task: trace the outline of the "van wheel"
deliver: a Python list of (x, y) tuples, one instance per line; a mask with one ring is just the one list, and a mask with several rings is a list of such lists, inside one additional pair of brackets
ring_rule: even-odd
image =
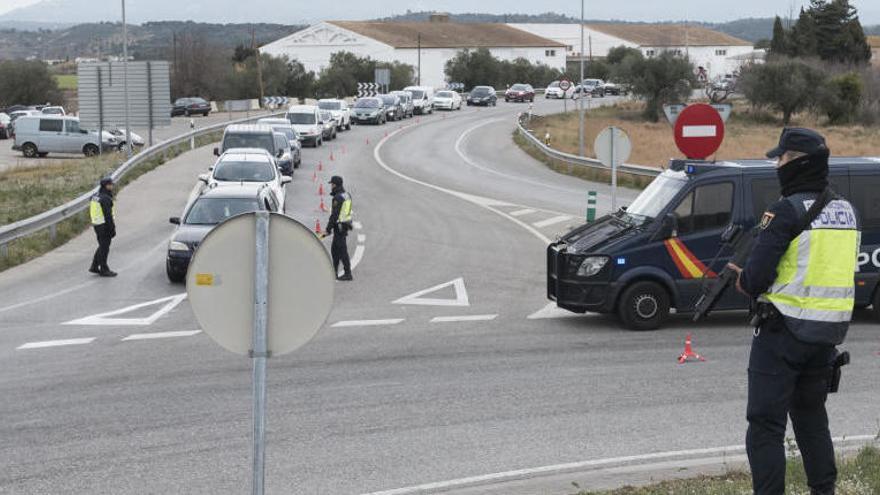
[(25, 143), (22, 147), (22, 152), (25, 158), (33, 158), (37, 157), (38, 153), (36, 145), (32, 143)]
[(633, 284), (624, 290), (618, 305), (618, 314), (624, 326), (631, 330), (641, 331), (657, 329), (665, 322), (669, 315), (670, 305), (670, 297), (667, 291), (660, 285), (654, 282), (642, 281)]
[(93, 144), (88, 144), (83, 147), (83, 152), (85, 156), (90, 157), (97, 155), (99, 151), (97, 146)]

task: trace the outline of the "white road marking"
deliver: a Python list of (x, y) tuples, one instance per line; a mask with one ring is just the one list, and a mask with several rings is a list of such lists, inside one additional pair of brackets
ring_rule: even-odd
[(16, 348), (18, 350), (33, 349), (54, 347), (76, 345), (80, 345), (89, 344), (96, 340), (96, 338), (78, 338), (76, 339), (71, 339), (47, 341), (26, 343)]
[(496, 314), (485, 314), (483, 315), (472, 315), (452, 316), (448, 316), (436, 317), (430, 320), (431, 323), (462, 322), (475, 321), (490, 321), (495, 319), (499, 316)]
[(573, 218), (573, 217), (566, 215), (562, 215), (543, 220), (532, 224), (535, 227), (539, 228), (548, 227), (548, 226), (567, 221)]
[(358, 243), (364, 243), (366, 239), (366, 235), (362, 234), (358, 234), (357, 239)]
[(180, 331), (158, 332), (146, 333), (132, 334), (120, 340), (124, 341), (145, 340), (168, 338), (189, 337), (203, 332), (200, 330), (194, 330), (190, 331)]
[[(469, 306), (469, 299), (463, 278), (457, 278), (457, 279), (428, 288), (403, 297), (392, 302), (392, 304), (421, 305), (434, 306)], [(454, 287), (455, 293), (455, 299), (426, 298), (421, 296), (436, 292), (450, 286)]]
[[(745, 451), (742, 445), (663, 452), (599, 459), (501, 472), (484, 475), (430, 483), (408, 487), (368, 493), (363, 495), (419, 495), (444, 492), (459, 488), (475, 487), (515, 480), (524, 480), (544, 476), (617, 466), (685, 458), (701, 458), (713, 456), (722, 456), (726, 459), (731, 455), (742, 455)], [(866, 443), (874, 441), (877, 434), (839, 437), (833, 438), (834, 444), (849, 443)]]
[(363, 228), (362, 222), (354, 221), (353, 224), (354, 229), (358, 230), (362, 230)]
[(360, 244), (356, 246), (355, 251), (350, 261), (352, 270), (357, 267), (362, 260), (364, 255), (365, 250), (365, 246)]
[(331, 328), (357, 327), (364, 326), (378, 326), (395, 325), (404, 321), (404, 319), (379, 319), (377, 320), (360, 320), (340, 321), (333, 324)]
[[(154, 300), (126, 307), (118, 310), (94, 315), (62, 323), (65, 325), (85, 325), (108, 326), (147, 326), (152, 324), (157, 320), (171, 311), (187, 297), (187, 293), (183, 293)], [(152, 314), (143, 318), (112, 318), (112, 317), (162, 303), (165, 304)]]
[(555, 302), (551, 302), (540, 310), (527, 316), (528, 320), (545, 319), (569, 318), (578, 317), (583, 317), (583, 314), (574, 313), (558, 307)]
[(537, 210), (525, 208), (527, 209), (523, 209), (511, 212), (510, 215), (516, 217), (527, 215), (537, 212), (535, 211)]
[(715, 137), (717, 133), (717, 127), (714, 125), (685, 125), (682, 129), (682, 136), (687, 138), (710, 137)]

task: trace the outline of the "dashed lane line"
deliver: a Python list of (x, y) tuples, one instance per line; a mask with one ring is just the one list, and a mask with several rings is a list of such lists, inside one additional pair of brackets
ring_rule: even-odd
[(58, 340), (26, 343), (16, 348), (16, 350), (20, 350), (35, 349), (56, 347), (89, 344), (96, 340), (96, 338), (93, 337), (89, 338), (82, 338)]
[(396, 325), (403, 322), (405, 320), (401, 318), (399, 319), (389, 319), (367, 320), (358, 320), (340, 321), (333, 324), (330, 328), (364, 327), (367, 326), (385, 326)]
[(432, 318), (429, 322), (433, 323), (465, 322), (476, 321), (491, 321), (497, 318), (498, 314), (486, 314), (482, 315), (472, 315), (450, 316), (444, 316)]
[(572, 217), (568, 215), (561, 215), (533, 223), (532, 225), (539, 228), (542, 228), (570, 220)]
[(171, 338), (188, 337), (202, 333), (202, 330), (192, 330), (190, 331), (179, 331), (157, 332), (132, 334), (121, 339), (123, 341), (148, 340)]
[(536, 210), (527, 208), (511, 212), (510, 213), (511, 216), (517, 217), (531, 214), (536, 213)]

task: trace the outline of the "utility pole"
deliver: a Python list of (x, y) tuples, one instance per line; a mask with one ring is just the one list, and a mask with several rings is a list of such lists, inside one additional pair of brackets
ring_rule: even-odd
[(172, 89), (172, 95), (179, 89), (177, 57), (177, 41), (176, 30), (173, 34), (172, 73), (171, 81)]
[(417, 38), (417, 83), (418, 86), (421, 86), (421, 33), (418, 33)]
[[(123, 38), (123, 74), (124, 80), (123, 85), (124, 89), (125, 109), (125, 122), (126, 148), (127, 156), (131, 157), (132, 153), (130, 119), (130, 111), (128, 89), (128, 72), (127, 68), (128, 56), (127, 44), (128, 44), (125, 8), (125, 0), (122, 0), (122, 16)], [(99, 135), (99, 147), (103, 147), (103, 135)]]
[(256, 46), (255, 37), (255, 28), (252, 28), (252, 49), (254, 53), (256, 60), (256, 64), (258, 84), (259, 90), (259, 105), (262, 109), (263, 104), (264, 94), (264, 87), (262, 75), (261, 64), (261, 59), (260, 54)]
[(583, 101), (586, 96), (584, 93), (583, 83), (584, 77), (584, 0), (581, 0), (580, 38), (580, 82), (579, 80), (580, 88), (578, 101), (579, 121), (579, 156), (585, 156), (584, 135), (584, 116)]

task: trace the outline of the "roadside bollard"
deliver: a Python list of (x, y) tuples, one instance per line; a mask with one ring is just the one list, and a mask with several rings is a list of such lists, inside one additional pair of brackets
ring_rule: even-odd
[(552, 146), (551, 145), (551, 136), (549, 131), (548, 129), (545, 133), (544, 140), (544, 145), (548, 147)]
[[(191, 150), (195, 150), (195, 135), (191, 136), (190, 141)], [(190, 119), (190, 128), (191, 132), (195, 130), (195, 126), (194, 119)]]
[(596, 191), (588, 191), (587, 207), (586, 214), (586, 222), (591, 223), (595, 221), (596, 213), (596, 199), (597, 195)]

